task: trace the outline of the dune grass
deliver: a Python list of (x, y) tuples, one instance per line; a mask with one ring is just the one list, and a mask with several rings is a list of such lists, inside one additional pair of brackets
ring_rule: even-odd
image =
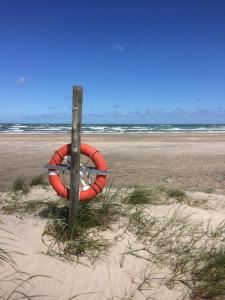
[(12, 185), (11, 192), (16, 193), (20, 192), (23, 194), (27, 194), (30, 192), (30, 188), (34, 186), (40, 186), (44, 187), (48, 184), (43, 175), (35, 175), (29, 182), (29, 180), (22, 176), (17, 177), (13, 183)]
[[(171, 288), (175, 287), (179, 283), (183, 286), (190, 299), (213, 299), (218, 296), (225, 296), (224, 288), (225, 284), (224, 252), (225, 230), (225, 225), (223, 222), (214, 229), (209, 223), (207, 226), (201, 222), (195, 222), (180, 208), (162, 218), (150, 213), (148, 205), (151, 204), (161, 203), (162, 193), (165, 198), (174, 197), (178, 202), (186, 196), (178, 190), (173, 190), (165, 188), (147, 190), (143, 191), (146, 198), (142, 201), (143, 189), (136, 189), (126, 198), (121, 201), (117, 194), (112, 196), (101, 196), (92, 202), (81, 205), (78, 213), (77, 221), (72, 229), (67, 223), (68, 211), (60, 212), (58, 216), (52, 216), (48, 222), (43, 233), (43, 237), (51, 237), (49, 248), (49, 255), (60, 255), (66, 259), (71, 259), (74, 255), (78, 258), (84, 255), (88, 257), (93, 261), (109, 248), (113, 241), (106, 240), (102, 232), (110, 228), (113, 223), (118, 220), (118, 215), (126, 230), (133, 233), (137, 238), (138, 243), (141, 247), (137, 249), (134, 245), (130, 245), (128, 251), (123, 255), (133, 255), (137, 258), (146, 260), (150, 265), (147, 269), (151, 270), (151, 264), (163, 268), (168, 268), (169, 272), (164, 284)], [(151, 279), (148, 273), (142, 271), (142, 281), (138, 287), (140, 290), (151, 289)], [(57, 251), (54, 250), (57, 245)]]
[[(209, 222), (207, 226), (201, 222), (195, 222), (180, 208), (162, 217), (158, 217), (154, 214), (152, 205), (157, 205), (175, 203), (189, 203), (184, 191), (177, 189), (160, 186), (150, 186), (149, 188), (137, 187), (132, 191), (122, 195), (119, 191), (115, 193), (108, 191), (89, 202), (80, 205), (76, 220), (73, 226), (68, 225), (68, 202), (62, 199), (56, 202), (47, 200), (31, 200), (23, 202), (15, 201), (3, 209), (7, 212), (20, 211), (24, 213), (42, 212), (43, 216), (47, 217), (47, 222), (42, 235), (43, 241), (48, 247), (47, 254), (69, 260), (79, 260), (81, 256), (87, 256), (92, 262), (108, 250), (115, 240), (106, 238), (104, 233), (107, 229), (112, 232), (114, 224), (120, 220), (123, 227), (137, 238), (139, 247), (129, 244), (129, 250), (123, 255), (133, 255), (137, 258), (144, 259), (149, 266), (146, 270), (151, 270), (151, 263), (160, 268), (168, 268), (168, 275), (164, 282), (169, 288), (173, 288), (178, 284), (182, 285), (189, 296), (192, 300), (207, 299), (214, 299), (219, 296), (225, 297), (225, 226), (224, 222), (213, 228)], [(151, 277), (149, 273), (143, 271), (141, 281), (138, 286), (138, 290), (151, 289)]]
[(65, 202), (61, 199), (55, 200), (54, 201), (47, 197), (43, 197), (42, 199), (29, 199), (29, 194), (32, 188), (36, 186), (40, 186), (45, 188), (47, 184), (45, 180), (43, 175), (38, 175), (31, 178), (29, 182), (25, 177), (19, 176), (13, 183), (11, 188), (8, 192), (5, 198), (1, 197), (1, 203), (0, 210), (8, 214), (12, 214), (16, 213), (20, 214), (30, 214), (38, 212), (42, 208), (48, 208), (48, 207), (56, 204), (57, 206)]
[(164, 186), (151, 186), (146, 188), (139, 186), (138, 186), (124, 198), (124, 202), (128, 204), (136, 205), (147, 204), (154, 205), (168, 203), (171, 198), (177, 202), (181, 202), (185, 200), (185, 192), (181, 190), (173, 188), (169, 188)]
[(168, 197), (176, 199), (179, 203), (180, 202), (185, 199), (185, 195), (186, 196), (184, 191), (176, 188), (167, 188), (166, 187), (165, 192)]
[(82, 255), (86, 255), (92, 260), (94, 260), (111, 245), (112, 241), (103, 237), (103, 232), (111, 228), (112, 224), (114, 224), (122, 214), (121, 205), (115, 201), (115, 194), (101, 195), (91, 202), (81, 203), (73, 226), (68, 223), (68, 206), (56, 210), (49, 215), (49, 218), (43, 232), (43, 241), (48, 244), (48, 253), (54, 255), (59, 255), (70, 260), (75, 256), (77, 258)]
[[(143, 208), (137, 208), (130, 214), (129, 219), (128, 227), (137, 237), (143, 246), (139, 248), (131, 247), (127, 253), (135, 256), (138, 258), (146, 260), (147, 263), (152, 263), (156, 265), (160, 268), (166, 267), (170, 270), (166, 281), (172, 289), (178, 283), (182, 284), (187, 288), (191, 299), (213, 299), (217, 296), (225, 296), (225, 224), (224, 222), (213, 228), (208, 224), (207, 228), (203, 223), (193, 222), (188, 215), (184, 216), (183, 212), (179, 210), (174, 211), (173, 215), (168, 215), (163, 219), (145, 211)], [(151, 282), (149, 273), (144, 273), (141, 284), (142, 288), (149, 288), (148, 284)]]
[(24, 199), (18, 195), (12, 195), (12, 196), (6, 203), (2, 205), (1, 209), (4, 213), (9, 214), (16, 214), (23, 215), (35, 213), (39, 213), (40, 211), (41, 210), (47, 212), (45, 213), (50, 213), (52, 207), (65, 205), (65, 200), (59, 198), (56, 200), (52, 200), (48, 198), (38, 199), (34, 199), (30, 200)]
[(44, 187), (48, 185), (48, 183), (45, 179), (43, 175), (38, 175), (34, 176), (31, 180), (29, 186), (30, 184), (30, 187), (36, 186), (40, 186)]
[(194, 299), (215, 299), (216, 297), (223, 296), (225, 297), (225, 247), (220, 247), (219, 249), (215, 249), (208, 252), (202, 254), (201, 260), (202, 266), (198, 265), (194, 270), (191, 275), (193, 279), (194, 283), (194, 287), (192, 297)]
[(205, 191), (205, 193), (210, 194), (216, 191), (214, 189), (209, 187), (209, 189), (208, 187)]
[(14, 192), (15, 193), (20, 191), (21, 192), (24, 194), (25, 194), (29, 193), (30, 189), (29, 183), (28, 183), (24, 177), (20, 176), (21, 177), (16, 178), (14, 182), (13, 183), (12, 188), (12, 192)]

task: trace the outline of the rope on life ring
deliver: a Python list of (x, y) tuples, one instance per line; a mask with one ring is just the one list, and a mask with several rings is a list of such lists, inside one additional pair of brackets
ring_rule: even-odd
[[(107, 175), (97, 175), (95, 180), (86, 191), (80, 191), (80, 201), (84, 201), (89, 200), (95, 197), (99, 192), (100, 194), (107, 183)], [(98, 150), (87, 144), (80, 144), (80, 153), (86, 155), (95, 165), (97, 169), (103, 171), (107, 171), (107, 165), (103, 157)], [(61, 179), (57, 170), (53, 169), (48, 169), (48, 175), (50, 183), (58, 195), (69, 200), (70, 190), (67, 186), (65, 186)], [(65, 156), (71, 155), (71, 144), (66, 144), (54, 152), (54, 154), (49, 162), (49, 165), (55, 165), (57, 166), (61, 164)]]

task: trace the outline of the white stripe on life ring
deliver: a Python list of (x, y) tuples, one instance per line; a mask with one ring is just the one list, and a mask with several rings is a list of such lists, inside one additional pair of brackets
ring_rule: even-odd
[(49, 171), (48, 174), (50, 176), (54, 175), (58, 175), (58, 172), (56, 171)]

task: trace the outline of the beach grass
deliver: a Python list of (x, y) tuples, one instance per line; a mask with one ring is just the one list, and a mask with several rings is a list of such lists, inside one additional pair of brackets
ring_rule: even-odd
[[(126, 232), (128, 231), (134, 234), (143, 246), (138, 249), (130, 245), (128, 250), (124, 255), (132, 255), (137, 258), (146, 260), (147, 263), (156, 265), (160, 268), (166, 267), (170, 270), (164, 284), (173, 289), (177, 283), (182, 285), (191, 299), (215, 299), (212, 297), (224, 296), (225, 277), (224, 258), (225, 224), (221, 223), (215, 228), (211, 227), (210, 223), (206, 226), (200, 222), (195, 222), (190, 219), (190, 215), (186, 215), (181, 207), (177, 209), (163, 218), (155, 215), (151, 213), (150, 205), (158, 203), (161, 204), (161, 196), (174, 197), (178, 202), (186, 196), (178, 190), (170, 190), (161, 188), (148, 191), (141, 189), (137, 189), (131, 193), (132, 197), (126, 198), (122, 201), (116, 197), (115, 202), (111, 203), (109, 198), (101, 196), (92, 203), (88, 203), (80, 207), (77, 222), (74, 228), (69, 228), (66, 219), (62, 221), (55, 219), (48, 223), (43, 234), (54, 238), (54, 245), (64, 244), (64, 249), (61, 248), (61, 254), (67, 259), (74, 255), (78, 256), (86, 254), (92, 259), (99, 257), (100, 254), (108, 249), (111, 243), (98, 233), (108, 228), (112, 222), (116, 221), (119, 213), (123, 224), (126, 228)], [(148, 273), (143, 272), (142, 281), (139, 285), (140, 290), (150, 288), (151, 280)], [(94, 208), (93, 203), (101, 205)], [(145, 200), (139, 201), (144, 194)], [(102, 204), (102, 198), (105, 200)]]
[(129, 192), (123, 201), (128, 204), (137, 205), (149, 204), (152, 205), (160, 204), (169, 203), (169, 201), (172, 197), (177, 202), (181, 202), (185, 200), (186, 196), (184, 191), (178, 189), (166, 187), (164, 186), (159, 186), (155, 185), (157, 186), (143, 187), (139, 186), (135, 187), (133, 191)]
[(15, 193), (19, 192), (23, 192), (21, 193), (25, 194), (29, 193), (30, 189), (29, 183), (27, 181), (24, 177), (20, 176), (18, 178), (17, 177), (13, 183), (12, 188), (12, 190), (11, 191)]
[(9, 214), (16, 214), (23, 215), (28, 214), (39, 213), (41, 209), (41, 214), (47, 215), (50, 213), (51, 209), (55, 207), (56, 206), (61, 206), (65, 204), (65, 202), (63, 199), (59, 198), (57, 200), (53, 200), (49, 198), (37, 199), (28, 200), (30, 199), (24, 199), (21, 195), (13, 194), (11, 196), (6, 203), (1, 206), (1, 209), (4, 213)]
[(111, 227), (118, 219), (122, 215), (121, 205), (115, 201), (115, 194), (100, 195), (90, 202), (81, 203), (78, 211), (76, 217), (74, 224), (70, 225), (68, 221), (68, 215), (69, 211), (68, 206), (59, 209), (50, 214), (42, 235), (45, 242), (50, 239), (50, 244), (48, 241), (48, 253), (62, 256), (67, 259), (72, 259), (74, 255), (77, 258), (82, 255), (86, 255), (93, 260), (95, 259), (110, 246), (112, 241), (104, 237), (103, 232), (110, 229)]
[(37, 186), (41, 186), (46, 187), (44, 186), (48, 185), (48, 183), (45, 179), (44, 175), (40, 174), (41, 175), (37, 175), (32, 178), (30, 182), (30, 187)]
[[(186, 214), (182, 204), (191, 205), (190, 200), (182, 190), (161, 186), (151, 186), (149, 187), (136, 187), (130, 191), (125, 192), (119, 190), (115, 192), (108, 190), (91, 201), (81, 203), (74, 224), (70, 225), (67, 220), (69, 211), (68, 202), (63, 199), (53, 200), (49, 199), (25, 200), (14, 192), (11, 202), (1, 208), (8, 213), (26, 213), (30, 214), (38, 212), (41, 217), (48, 218), (42, 234), (43, 241), (47, 246), (47, 255), (58, 257), (64, 260), (79, 261), (81, 257), (87, 257), (93, 263), (102, 254), (107, 253), (110, 248), (116, 241), (115, 235), (110, 238), (106, 232), (113, 232), (115, 223), (119, 223), (124, 228), (124, 234), (128, 232), (135, 236), (137, 243), (128, 245), (128, 250), (121, 255), (132, 255), (147, 262), (143, 271), (138, 286), (139, 291), (151, 288), (151, 275), (147, 270), (151, 270), (152, 264), (160, 269), (166, 267), (169, 271), (163, 283), (172, 290), (178, 284), (182, 285), (190, 299), (196, 300), (203, 299), (212, 299), (225, 296), (225, 222), (213, 227), (210, 223), (206, 224), (200, 221), (193, 221), (190, 214)], [(171, 203), (181, 204), (181, 206), (161, 216), (157, 216), (154, 211), (156, 205), (172, 204)], [(18, 185), (21, 192), (22, 181)], [(10, 259), (5, 252), (6, 259)]]
[(20, 192), (23, 194), (27, 194), (30, 192), (30, 188), (36, 186), (40, 186), (44, 187), (48, 185), (48, 184), (43, 175), (37, 175), (33, 177), (30, 181), (23, 176), (20, 176), (15, 179), (12, 185), (11, 192), (17, 193)]
[(165, 188), (165, 192), (168, 197), (175, 199), (179, 202), (182, 202), (185, 198), (186, 196), (184, 191), (176, 188)]
[[(130, 214), (128, 226), (129, 230), (134, 233), (142, 244), (138, 249), (132, 245), (126, 254), (133, 255), (138, 258), (146, 260), (150, 270), (152, 263), (160, 268), (167, 267), (169, 271), (166, 280), (167, 285), (172, 288), (178, 283), (182, 284), (187, 288), (191, 299), (213, 299), (217, 296), (225, 296), (225, 243), (225, 223), (223, 222), (213, 229), (209, 223), (207, 227), (202, 223), (192, 221), (189, 215), (185, 216), (181, 210), (176, 210), (165, 218), (157, 217), (150, 212), (138, 207), (134, 212)], [(146, 283), (151, 284), (150, 274), (146, 271), (143, 275), (140, 285), (143, 289), (151, 287)]]
[(194, 269), (191, 275), (193, 279), (194, 283), (194, 288), (192, 296), (193, 299), (216, 299), (216, 297), (225, 296), (225, 247), (220, 248), (212, 250), (207, 253), (203, 253), (201, 259), (202, 266), (199, 264), (197, 268)]

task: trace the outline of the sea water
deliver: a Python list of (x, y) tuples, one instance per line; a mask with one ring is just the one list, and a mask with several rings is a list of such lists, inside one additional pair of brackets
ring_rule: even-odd
[[(202, 133), (206, 132), (213, 133), (225, 133), (225, 124), (82, 124), (82, 133), (99, 134), (109, 134), (140, 133), (144, 133), (148, 134), (153, 133), (186, 133), (191, 132)], [(36, 124), (28, 123), (24, 124), (20, 123), (0, 123), (0, 133), (15, 133), (19, 134), (24, 133), (40, 134), (61, 133), (69, 133), (71, 130), (71, 124)]]

